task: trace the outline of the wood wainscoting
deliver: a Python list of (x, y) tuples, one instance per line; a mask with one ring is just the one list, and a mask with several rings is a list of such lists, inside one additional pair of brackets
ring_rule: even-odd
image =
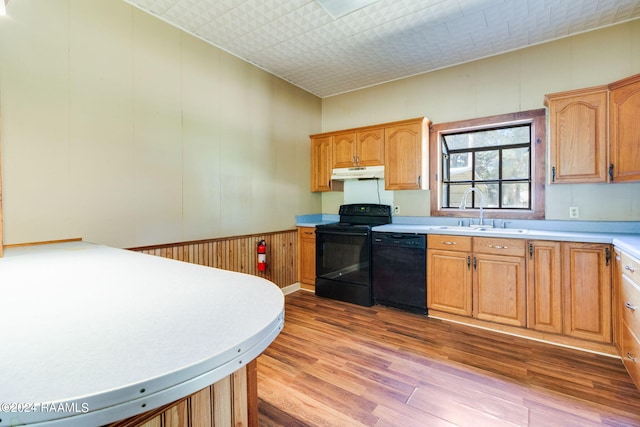
[(164, 406), (124, 420), (110, 424), (106, 427), (220, 427), (243, 426), (258, 427), (257, 382), (256, 360), (252, 360), (249, 364), (230, 375), (211, 385), (195, 393), (177, 401)]
[[(276, 232), (187, 242), (131, 248), (129, 249), (134, 251), (211, 267), (254, 275), (272, 281), (281, 289), (298, 282), (297, 265), (297, 229)], [(267, 270), (263, 272), (257, 270), (257, 243), (264, 239), (267, 246)]]

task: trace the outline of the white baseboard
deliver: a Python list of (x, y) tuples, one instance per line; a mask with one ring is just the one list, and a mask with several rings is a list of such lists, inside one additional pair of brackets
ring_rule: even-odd
[(280, 289), (284, 295), (287, 295), (295, 292), (301, 289), (301, 286), (299, 282), (298, 282)]

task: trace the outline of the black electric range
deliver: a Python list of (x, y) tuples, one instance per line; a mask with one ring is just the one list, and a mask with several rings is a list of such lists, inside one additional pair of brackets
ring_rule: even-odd
[(391, 223), (391, 206), (375, 204), (346, 204), (340, 206), (339, 212), (340, 218), (338, 223), (320, 225), (316, 227), (316, 272), (315, 291), (316, 295), (330, 298), (365, 306), (373, 306), (371, 283), (371, 229), (375, 226)]

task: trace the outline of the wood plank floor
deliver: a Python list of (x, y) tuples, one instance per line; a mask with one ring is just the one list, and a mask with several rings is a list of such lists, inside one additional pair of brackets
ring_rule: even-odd
[(368, 308), (318, 297), (305, 290), (286, 296), (285, 326), (282, 332), (258, 360), (258, 389), (260, 426), (579, 426), (640, 426), (640, 395), (619, 359), (554, 346), (428, 318), (381, 306)]

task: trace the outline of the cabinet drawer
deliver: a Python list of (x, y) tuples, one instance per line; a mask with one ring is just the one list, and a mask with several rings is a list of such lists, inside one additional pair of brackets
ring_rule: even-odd
[(427, 236), (428, 237), (427, 244), (427, 249), (439, 249), (453, 251), (458, 251), (467, 252), (471, 251), (471, 236), (439, 235), (432, 234)]
[(627, 370), (638, 388), (640, 388), (640, 343), (637, 336), (632, 332), (628, 325), (623, 323), (623, 338), (621, 358)]
[(474, 237), (473, 242), (473, 252), (477, 253), (481, 253), (501, 255), (506, 255), (524, 257), (525, 255), (526, 241), (518, 239), (488, 238), (478, 237)]
[(640, 284), (640, 261), (622, 252), (621, 256), (622, 262), (621, 260), (622, 270), (623, 274), (633, 280), (636, 284)]
[(298, 231), (299, 237), (306, 239), (315, 239), (315, 227), (298, 227)]
[(640, 334), (640, 287), (639, 287), (627, 277), (623, 275), (622, 277), (621, 298), (620, 302), (622, 306), (620, 309), (622, 313), (622, 318), (627, 325), (638, 334)]

